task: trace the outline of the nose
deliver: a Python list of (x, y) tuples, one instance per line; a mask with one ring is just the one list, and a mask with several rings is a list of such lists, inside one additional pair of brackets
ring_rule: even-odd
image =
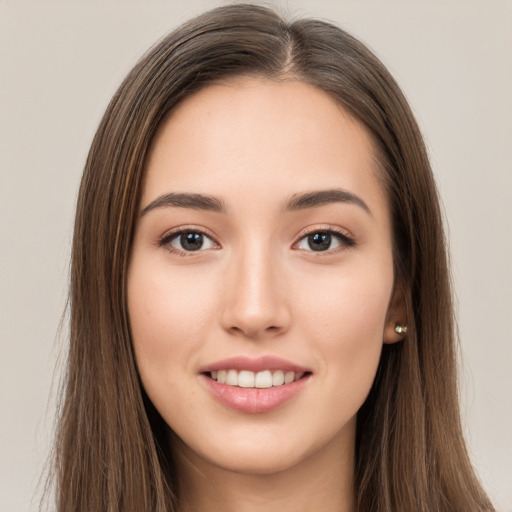
[(291, 318), (289, 306), (289, 297), (287, 297), (285, 281), (279, 262), (268, 251), (251, 247), (232, 259), (225, 284), (224, 295), (221, 312), (221, 321), (223, 328), (232, 334), (241, 336), (255, 340), (274, 337), (288, 330)]

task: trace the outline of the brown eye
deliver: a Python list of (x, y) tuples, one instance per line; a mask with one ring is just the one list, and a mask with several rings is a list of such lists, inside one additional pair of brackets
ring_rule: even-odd
[(355, 241), (346, 235), (333, 230), (321, 230), (312, 232), (303, 237), (297, 244), (297, 248), (302, 250), (318, 252), (326, 252), (334, 250), (344, 246), (345, 247), (351, 247), (355, 245)]
[(184, 231), (176, 232), (167, 236), (161, 241), (160, 245), (165, 246), (174, 251), (179, 252), (196, 252), (208, 249), (216, 248), (217, 244), (208, 236), (200, 231), (190, 230)]
[(196, 251), (201, 249), (203, 245), (204, 241), (204, 237), (201, 233), (191, 232), (189, 233), (181, 234), (177, 239), (181, 245), (181, 248), (187, 251)]
[(314, 251), (323, 251), (327, 250), (331, 248), (332, 238), (329, 233), (322, 232), (320, 233), (315, 233), (307, 237), (307, 243), (310, 249)]

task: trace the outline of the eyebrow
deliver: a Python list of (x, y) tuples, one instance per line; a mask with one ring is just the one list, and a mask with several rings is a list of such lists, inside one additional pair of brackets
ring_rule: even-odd
[(329, 190), (317, 191), (300, 194), (295, 194), (289, 199), (285, 205), (285, 211), (291, 211), (300, 210), (338, 202), (352, 204), (359, 206), (366, 212), (371, 215), (373, 214), (367, 204), (357, 195), (341, 189), (331, 189)]
[[(345, 203), (357, 205), (370, 215), (373, 215), (367, 204), (357, 195), (341, 189), (331, 189), (329, 190), (315, 191), (298, 194), (294, 194), (285, 204), (284, 211), (296, 211), (320, 206), (333, 203)], [(174, 207), (216, 212), (217, 213), (227, 213), (228, 209), (223, 200), (214, 196), (190, 193), (170, 193), (158, 197), (142, 210), (141, 217), (153, 210), (165, 207)]]
[(141, 215), (142, 216), (153, 210), (164, 207), (175, 207), (209, 211), (220, 213), (227, 213), (227, 208), (224, 202), (220, 199), (213, 196), (200, 194), (182, 193), (170, 193), (158, 197), (142, 210)]

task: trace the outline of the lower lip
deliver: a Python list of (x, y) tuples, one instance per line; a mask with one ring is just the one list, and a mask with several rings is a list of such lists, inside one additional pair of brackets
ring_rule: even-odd
[(311, 375), (307, 375), (298, 380), (291, 383), (269, 388), (245, 388), (219, 383), (203, 374), (202, 376), (210, 391), (216, 399), (224, 405), (239, 412), (250, 413), (255, 414), (269, 412), (280, 407), (292, 399), (302, 390)]

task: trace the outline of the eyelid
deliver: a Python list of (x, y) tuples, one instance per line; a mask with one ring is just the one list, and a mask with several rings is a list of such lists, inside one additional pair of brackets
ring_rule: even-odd
[[(316, 225), (307, 227), (302, 231), (293, 244), (291, 248), (296, 248), (297, 244), (305, 238), (315, 233), (328, 233), (341, 239), (341, 247), (324, 251), (317, 251), (302, 249), (296, 249), (306, 252), (314, 253), (315, 256), (330, 255), (347, 249), (356, 245), (356, 241), (351, 232), (338, 226), (328, 225)], [(180, 234), (193, 232), (199, 233), (208, 238), (216, 245), (215, 250), (222, 248), (221, 244), (217, 241), (215, 236), (211, 234), (207, 228), (200, 226), (186, 225), (173, 228), (165, 232), (158, 240), (158, 246), (166, 248), (169, 252), (183, 256), (193, 256), (211, 249), (212, 248), (193, 251), (184, 251), (171, 246), (170, 242)]]
[(317, 251), (302, 249), (297, 249), (312, 253), (316, 256), (325, 255), (330, 255), (347, 249), (356, 245), (356, 241), (351, 232), (346, 229), (337, 226), (329, 225), (317, 225), (305, 228), (297, 238), (292, 247), (294, 247), (305, 238), (315, 233), (328, 233), (341, 239), (341, 247), (324, 251)]
[(199, 233), (212, 241), (216, 245), (215, 250), (221, 248), (220, 244), (212, 234), (206, 228), (192, 225), (186, 225), (173, 228), (167, 231), (158, 239), (157, 243), (159, 247), (164, 247), (171, 253), (183, 256), (193, 256), (199, 253), (205, 252), (207, 249), (192, 251), (187, 251), (181, 250), (170, 245), (170, 242), (178, 236), (185, 233)]

